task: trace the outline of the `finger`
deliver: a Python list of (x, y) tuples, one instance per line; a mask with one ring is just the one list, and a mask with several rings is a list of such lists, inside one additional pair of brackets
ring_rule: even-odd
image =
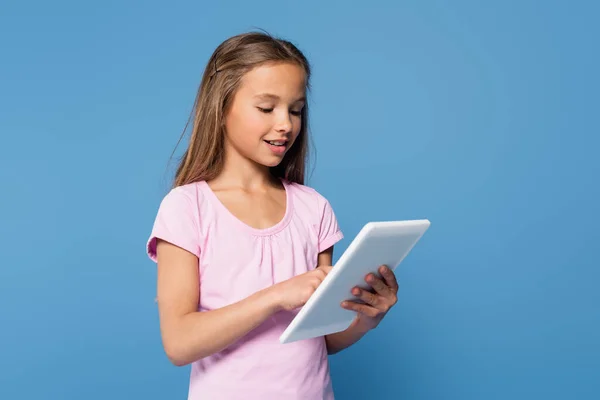
[(308, 281), (310, 286), (315, 290), (322, 284), (323, 280), (321, 277), (312, 277), (312, 279)]
[(377, 293), (385, 297), (389, 297), (392, 293), (391, 289), (383, 282), (383, 280), (371, 273), (366, 276), (365, 280), (375, 291)]
[(379, 270), (387, 285), (392, 291), (396, 293), (398, 290), (398, 285), (394, 272), (388, 267), (384, 265), (382, 266), (381, 266)]
[(357, 287), (355, 287), (352, 292), (353, 295), (357, 297), (362, 301), (367, 304), (373, 307), (381, 310), (384, 305), (381, 300), (379, 296), (366, 290), (363, 290)]
[(322, 267), (318, 267), (313, 270), (308, 272), (308, 274), (314, 276), (320, 280), (321, 281), (325, 279), (328, 273), (328, 269)]
[(316, 268), (324, 272), (325, 272), (326, 275), (331, 271), (333, 267), (331, 266), (327, 266), (323, 265)]
[(366, 304), (362, 304), (351, 301), (344, 301), (341, 305), (345, 309), (357, 312), (369, 317), (374, 318), (378, 316), (382, 312), (377, 309)]

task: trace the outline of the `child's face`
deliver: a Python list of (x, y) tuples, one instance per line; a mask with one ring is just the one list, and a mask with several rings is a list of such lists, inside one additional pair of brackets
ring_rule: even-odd
[(233, 156), (240, 156), (264, 166), (272, 167), (278, 165), (297, 137), (301, 128), (301, 112), (305, 102), (306, 76), (302, 67), (289, 63), (279, 63), (262, 65), (250, 71), (243, 77), (225, 121), (226, 133), (225, 147), (229, 159)]

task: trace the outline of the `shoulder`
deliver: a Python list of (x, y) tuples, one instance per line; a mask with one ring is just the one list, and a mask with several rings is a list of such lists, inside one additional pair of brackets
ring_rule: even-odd
[(326, 197), (314, 188), (302, 184), (287, 182), (293, 199), (295, 212), (303, 218), (310, 220), (316, 221), (317, 224), (322, 224), (324, 220), (335, 220), (335, 214), (332, 206)]
[(317, 234), (318, 240), (318, 251), (321, 252), (331, 247), (344, 237), (338, 224), (337, 219), (328, 199), (314, 188), (295, 183), (288, 183), (294, 198), (294, 207), (297, 214), (304, 220), (311, 221)]
[(162, 198), (152, 229), (151, 234), (146, 244), (147, 252), (151, 259), (156, 260), (156, 251), (157, 239), (161, 239), (167, 241), (187, 250), (197, 256), (199, 256), (198, 238), (202, 231), (202, 226), (201, 207), (203, 195), (198, 183), (192, 183), (173, 188)]
[(157, 217), (159, 219), (175, 221), (189, 221), (195, 224), (199, 227), (203, 221), (209, 217), (210, 209), (207, 205), (205, 199), (206, 195), (201, 182), (196, 182), (179, 186), (170, 189), (160, 202)]
[(203, 182), (195, 182), (193, 183), (187, 184), (175, 187), (169, 190), (165, 196), (161, 199), (160, 206), (160, 210), (167, 210), (175, 212), (185, 212), (193, 210), (198, 210), (203, 201), (204, 197), (201, 186)]
[(202, 193), (201, 188), (202, 182), (195, 182), (172, 188), (164, 197), (162, 201), (189, 201), (196, 202), (202, 198)]
[(307, 204), (311, 204), (318, 209), (321, 210), (325, 207), (330, 207), (329, 202), (327, 198), (318, 191), (312, 187), (297, 183), (293, 182), (286, 182), (296, 200), (300, 200), (302, 202)]

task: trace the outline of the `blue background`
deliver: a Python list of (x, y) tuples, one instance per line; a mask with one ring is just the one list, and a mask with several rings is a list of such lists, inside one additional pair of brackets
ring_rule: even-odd
[(217, 45), (228, 36), (259, 27), (293, 40), (305, 51), (313, 65), (312, 120), (316, 166), (309, 182), (332, 201), (347, 238), (336, 249), (336, 259), (368, 220), (430, 218), (433, 226), (398, 270), (399, 303), (380, 327), (350, 349), (332, 357), (332, 374), (338, 399), (600, 399), (600, 273), (598, 224), (600, 220), (599, 100), (598, 5), (581, 2), (375, 1), (351, 6), (348, 2), (150, 2), (5, 1), (0, 8), (0, 255), (0, 399), (183, 399), (187, 395), (188, 369), (171, 366), (162, 352), (154, 297), (156, 270), (143, 249), (160, 200), (166, 192), (174, 165), (168, 161), (190, 111), (205, 61)]

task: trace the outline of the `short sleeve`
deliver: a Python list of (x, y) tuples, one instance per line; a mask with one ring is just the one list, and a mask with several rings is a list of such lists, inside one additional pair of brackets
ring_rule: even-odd
[(176, 188), (170, 191), (163, 199), (158, 210), (149, 239), (147, 240), (146, 249), (148, 255), (153, 261), (157, 262), (156, 248), (158, 239), (169, 242), (190, 252), (198, 257), (200, 256), (199, 235), (198, 207), (194, 205), (193, 199), (185, 192)]
[(319, 195), (320, 222), (319, 227), (318, 242), (319, 240), (318, 249), (319, 253), (328, 249), (343, 238), (343, 234), (339, 227), (335, 214), (329, 202), (323, 197)]

